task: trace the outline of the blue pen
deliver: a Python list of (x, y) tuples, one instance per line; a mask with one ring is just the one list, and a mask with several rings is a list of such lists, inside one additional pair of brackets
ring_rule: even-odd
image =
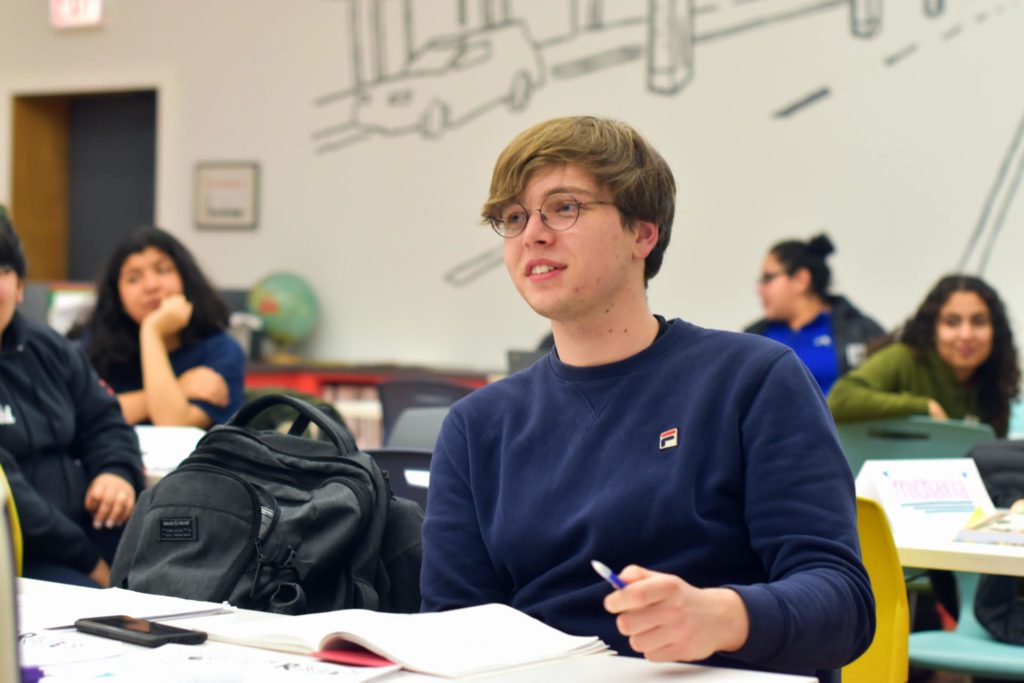
[(597, 560), (592, 560), (591, 564), (595, 571), (604, 579), (617, 589), (625, 588), (627, 584), (613, 571), (608, 566)]

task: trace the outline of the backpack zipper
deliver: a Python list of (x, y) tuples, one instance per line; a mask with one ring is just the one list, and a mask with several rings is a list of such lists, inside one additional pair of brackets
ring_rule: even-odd
[[(213, 602), (220, 602), (225, 600), (229, 597), (231, 587), (235, 585), (246, 567), (253, 561), (253, 555), (258, 552), (259, 530), (262, 518), (260, 510), (260, 501), (254, 486), (234, 473), (219, 467), (194, 462), (185, 463), (166, 475), (165, 479), (183, 472), (193, 471), (201, 471), (221, 475), (234, 480), (241, 484), (249, 494), (252, 503), (250, 533), (246, 546), (247, 552), (237, 558), (228, 568), (223, 578), (215, 589)], [(275, 509), (275, 522), (277, 516)]]

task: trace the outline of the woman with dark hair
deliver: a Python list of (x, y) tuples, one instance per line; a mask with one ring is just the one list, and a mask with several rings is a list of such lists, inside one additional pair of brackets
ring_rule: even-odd
[(939, 280), (899, 336), (899, 340), (877, 352), (862, 366), (840, 379), (829, 394), (828, 403), (837, 422), (923, 414), (938, 418), (977, 419), (992, 426), (1000, 437), (1007, 434), (1011, 402), (1019, 393), (1020, 371), (1012, 333), (1004, 306), (995, 290), (979, 278), (966, 275), (948, 275)]
[(864, 361), (869, 340), (884, 336), (882, 328), (872, 319), (864, 315), (845, 298), (827, 293), (832, 275), (824, 259), (835, 250), (826, 234), (821, 234), (806, 242), (787, 240), (774, 245), (765, 257), (757, 288), (765, 317), (744, 331), (769, 337), (792, 348), (812, 373), (824, 394), (838, 377)]
[(99, 374), (117, 394), (126, 420), (132, 424), (148, 422), (159, 425), (192, 425), (204, 428), (227, 420), (243, 403), (245, 355), (239, 343), (226, 332), (229, 309), (204, 276), (190, 252), (173, 236), (157, 227), (143, 227), (117, 246), (97, 286), (97, 304), (85, 328), (85, 351)]
[(0, 465), (8, 479), (21, 525), (24, 544), (24, 576), (89, 586), (109, 584), (109, 567), (122, 526), (135, 508), (136, 493), (143, 485), (142, 463), (136, 436), (122, 417), (116, 400), (106, 389), (80, 349), (47, 326), (28, 319), (16, 309), (23, 299), (26, 262), (18, 237), (0, 209)]

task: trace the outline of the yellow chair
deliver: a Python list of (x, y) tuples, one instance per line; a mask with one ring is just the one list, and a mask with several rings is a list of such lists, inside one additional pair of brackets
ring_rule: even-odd
[(10, 535), (13, 553), (16, 574), (20, 576), (22, 569), (22, 554), (23, 550), (20, 524), (14, 499), (2, 467), (0, 467), (0, 489), (4, 494), (2, 497), (6, 506), (7, 519), (9, 520), (10, 530)]
[(857, 498), (858, 528), (863, 560), (871, 581), (876, 605), (876, 630), (874, 640), (865, 653), (842, 670), (843, 683), (905, 683), (908, 679), (909, 609), (903, 573), (886, 515), (878, 502), (864, 498)]

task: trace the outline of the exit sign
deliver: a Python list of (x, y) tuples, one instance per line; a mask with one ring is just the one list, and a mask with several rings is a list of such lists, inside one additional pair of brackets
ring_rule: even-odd
[(102, 0), (50, 0), (50, 20), (52, 25), (57, 28), (74, 28), (100, 25), (102, 17)]

